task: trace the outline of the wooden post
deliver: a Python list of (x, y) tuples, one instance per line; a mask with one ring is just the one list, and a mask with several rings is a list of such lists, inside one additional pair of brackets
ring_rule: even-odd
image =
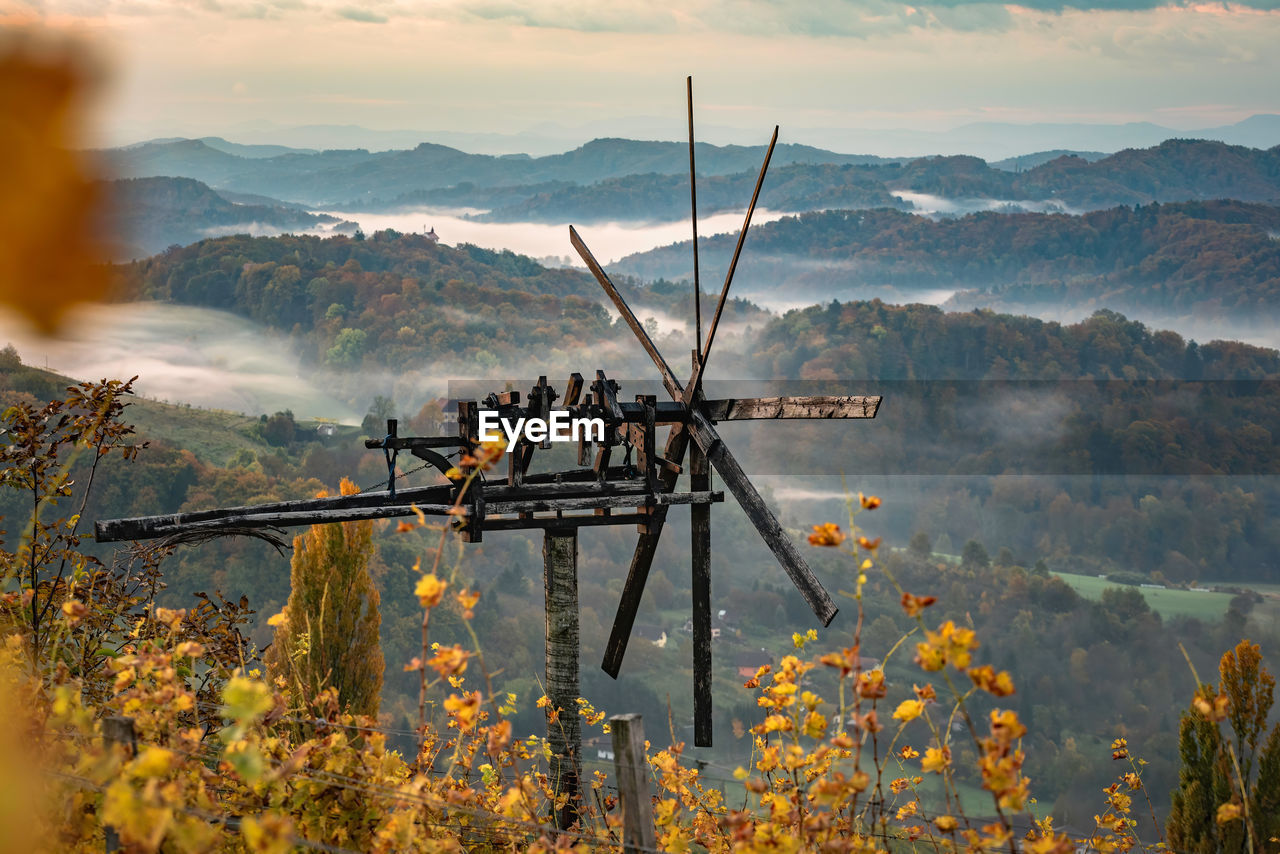
[(624, 854), (636, 854), (657, 850), (656, 838), (642, 718), (638, 713), (613, 716), (609, 719), (615, 762), (615, 774), (622, 811)]
[(550, 779), (556, 796), (567, 795), (568, 799), (562, 808), (553, 808), (555, 823), (560, 830), (568, 829), (577, 821), (579, 810), (579, 765), (581, 753), (581, 732), (577, 701), (580, 696), (579, 679), (579, 616), (577, 574), (577, 528), (547, 528), (544, 538), (544, 573), (546, 628), (545, 645), (546, 651), (547, 737), (551, 748)]
[[(712, 651), (710, 513), (710, 505), (691, 505), (692, 603), (692, 634), (694, 693), (694, 744), (699, 747), (711, 747), (713, 738), (712, 691)], [(710, 473), (707, 458), (695, 443), (690, 449), (691, 490), (710, 489)]]
[[(119, 744), (125, 747), (126, 755), (131, 758), (136, 753), (136, 735), (132, 718), (121, 716), (111, 716), (103, 719), (103, 738), (109, 744)], [(106, 826), (104, 832), (106, 854), (113, 854), (121, 849), (120, 840), (114, 827)]]

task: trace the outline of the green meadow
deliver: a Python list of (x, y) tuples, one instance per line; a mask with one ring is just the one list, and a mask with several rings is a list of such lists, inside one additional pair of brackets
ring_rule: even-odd
[[(1152, 609), (1166, 619), (1177, 616), (1189, 616), (1204, 621), (1214, 621), (1222, 618), (1226, 611), (1232, 598), (1231, 594), (1170, 589), (1137, 588)], [(1100, 601), (1104, 588), (1125, 586), (1095, 576), (1059, 572), (1055, 574), (1072, 586), (1082, 597)]]

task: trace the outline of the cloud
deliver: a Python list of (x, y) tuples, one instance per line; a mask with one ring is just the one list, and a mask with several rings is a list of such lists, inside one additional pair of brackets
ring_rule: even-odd
[(364, 9), (349, 6), (337, 9), (336, 13), (339, 17), (356, 22), (367, 23), (388, 23), (388, 17), (379, 13)]
[(907, 0), (689, 0), (678, 6), (656, 0), (439, 0), (425, 5), (418, 0), (381, 0), (373, 9), (344, 0), (0, 0), (0, 16), (8, 2), (54, 14), (94, 17), (104, 15), (158, 15), (195, 10), (230, 18), (267, 18), (325, 15), (362, 23), (386, 23), (389, 19), (493, 22), (521, 27), (589, 33), (662, 35), (680, 33), (766, 37), (781, 35), (817, 38), (871, 38), (925, 30), (941, 32), (1001, 32), (1011, 29), (1020, 11), (1056, 15), (1073, 12), (1101, 14), (1175, 9), (1217, 16), (1280, 11), (1280, 0), (1016, 0), (1007, 3), (988, 0), (926, 0), (918, 3)]
[(1018, 9), (1051, 14), (1078, 11), (1097, 13), (1183, 9), (1222, 15), (1246, 11), (1280, 11), (1280, 0), (1245, 0), (1229, 3), (1204, 3), (1200, 0), (1018, 0), (1008, 3), (985, 0), (930, 0), (921, 4), (894, 0), (690, 0), (678, 9), (645, 0), (624, 0), (595, 4), (575, 3), (564, 0), (485, 0), (432, 7), (435, 15), (447, 8), (455, 15), (530, 27), (590, 32), (665, 34), (675, 32), (731, 33), (752, 36), (789, 35), (819, 38), (838, 37), (862, 38), (921, 30), (965, 32), (1008, 30)]

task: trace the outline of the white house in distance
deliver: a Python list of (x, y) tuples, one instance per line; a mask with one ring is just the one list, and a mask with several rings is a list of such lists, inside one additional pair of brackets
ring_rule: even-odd
[(429, 230), (425, 231), (425, 237), (434, 244), (439, 244), (440, 238), (434, 230), (433, 225)]
[(664, 648), (668, 639), (667, 632), (663, 629), (657, 626), (642, 624), (636, 624), (633, 631), (637, 638), (648, 641), (658, 648)]

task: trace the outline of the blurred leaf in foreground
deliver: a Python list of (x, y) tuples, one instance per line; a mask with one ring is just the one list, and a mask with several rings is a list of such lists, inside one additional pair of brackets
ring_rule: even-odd
[(0, 304), (17, 312), (44, 334), (56, 333), (72, 305), (104, 298), (108, 282), (95, 234), (97, 191), (80, 154), (73, 150), (73, 133), (79, 121), (91, 73), (82, 48), (67, 42), (57, 43), (31, 30), (0, 33), (0, 161), (5, 179), (0, 182)]

